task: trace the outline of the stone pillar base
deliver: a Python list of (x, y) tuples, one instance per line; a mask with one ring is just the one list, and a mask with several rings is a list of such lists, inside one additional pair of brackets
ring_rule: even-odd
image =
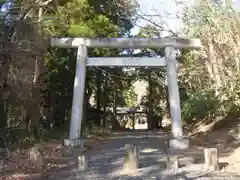
[(170, 140), (169, 141), (169, 148), (178, 149), (188, 149), (190, 145), (190, 143), (189, 139), (185, 138), (174, 138)]
[(169, 156), (167, 157), (166, 168), (169, 169), (178, 169), (179, 167), (179, 161), (178, 156)]
[(64, 139), (63, 145), (68, 147), (77, 148), (83, 149), (84, 148), (84, 144), (85, 140), (83, 139)]

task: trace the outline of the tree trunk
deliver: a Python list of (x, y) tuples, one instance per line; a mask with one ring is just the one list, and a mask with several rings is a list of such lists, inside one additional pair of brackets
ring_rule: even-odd
[(83, 124), (87, 124), (89, 119), (90, 118), (86, 118), (88, 117), (89, 104), (89, 100), (92, 94), (92, 89), (89, 85), (88, 81), (86, 81), (84, 98), (83, 111), (83, 117), (82, 122)]
[(113, 102), (113, 117), (112, 121), (114, 121), (112, 123), (114, 127), (115, 128), (119, 128), (119, 125), (117, 121), (117, 103), (116, 98), (117, 100), (116, 96), (117, 98), (117, 85), (118, 84), (114, 83), (115, 89), (114, 87)]
[(153, 96), (152, 89), (152, 84), (153, 86), (152, 82), (151, 73), (149, 73), (148, 78), (148, 85), (149, 83), (148, 91), (149, 89), (148, 98), (148, 114), (147, 118), (148, 124), (148, 129), (152, 129), (153, 127), (153, 99), (152, 94)]
[(0, 115), (2, 118), (2, 120), (0, 122), (0, 129), (2, 129), (6, 128), (7, 124), (7, 111), (6, 104), (7, 102), (3, 99), (1, 100), (0, 101)]
[(40, 106), (41, 100), (41, 87), (40, 82), (41, 82), (40, 78), (42, 73), (43, 67), (44, 66), (43, 63), (43, 35), (41, 23), (43, 14), (43, 9), (41, 6), (38, 11), (38, 23), (36, 28), (38, 31), (38, 36), (39, 34), (38, 40), (36, 39), (35, 43), (37, 43), (38, 52), (35, 57), (34, 72), (32, 85), (31, 94), (31, 99), (27, 106), (27, 114), (29, 119), (28, 120), (28, 128), (35, 131), (38, 131), (39, 119), (40, 119), (41, 111), (41, 104)]
[(107, 108), (106, 110), (107, 106), (107, 101), (106, 96), (107, 98), (107, 93), (108, 81), (106, 75), (105, 77), (104, 84), (104, 88), (102, 89), (104, 89), (103, 93), (104, 95), (102, 96), (106, 98), (103, 98), (103, 102), (104, 116), (103, 118), (104, 128), (107, 128), (108, 127), (107, 120)]
[(208, 51), (209, 61), (212, 68), (211, 67), (211, 72), (208, 67), (208, 70), (209, 72), (214, 74), (210, 74), (210, 78), (212, 76), (216, 86), (216, 94), (218, 94), (218, 89), (223, 86), (222, 85), (221, 73), (219, 67), (219, 66), (214, 48), (212, 43), (209, 42), (208, 45)]
[(40, 59), (37, 57), (35, 61), (35, 68), (33, 80), (31, 92), (31, 99), (28, 104), (26, 110), (27, 110), (28, 118), (28, 128), (31, 129), (35, 127), (37, 127), (40, 116), (40, 102), (41, 98), (40, 93)]
[(101, 114), (101, 74), (100, 70), (97, 70), (96, 75), (96, 84), (97, 88), (96, 95), (96, 103), (97, 107), (96, 105), (97, 109), (96, 118), (97, 119), (100, 121), (96, 123), (100, 126), (102, 126), (100, 114)]

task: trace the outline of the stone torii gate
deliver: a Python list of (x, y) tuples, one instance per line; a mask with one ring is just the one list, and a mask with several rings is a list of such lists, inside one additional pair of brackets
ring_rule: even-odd
[[(83, 111), (84, 95), (86, 71), (86, 66), (103, 66), (142, 67), (162, 67), (166, 66), (168, 86), (168, 94), (170, 106), (170, 110), (172, 125), (172, 134), (173, 138), (169, 142), (170, 147), (182, 149), (189, 147), (189, 139), (183, 138), (179, 92), (176, 70), (176, 49), (192, 48), (196, 49), (201, 48), (201, 43), (199, 39), (180, 38), (174, 37), (170, 37), (166, 38), (99, 38), (95, 39), (83, 38), (51, 38), (51, 46), (62, 48), (78, 48), (76, 70), (74, 84), (71, 118), (69, 139), (64, 141), (65, 145), (74, 146), (82, 146), (83, 142), (80, 138), (81, 126)], [(87, 53), (88, 48), (136, 48), (134, 49), (143, 48), (165, 48), (165, 58), (129, 58), (118, 57), (114, 58), (106, 58), (102, 57), (98, 58), (93, 57), (89, 58)]]

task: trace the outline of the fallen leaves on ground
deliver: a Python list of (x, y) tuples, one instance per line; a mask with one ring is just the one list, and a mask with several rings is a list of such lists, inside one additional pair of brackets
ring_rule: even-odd
[[(28, 156), (29, 149), (25, 149), (17, 153), (13, 152), (9, 154), (6, 161), (5, 166), (4, 176), (0, 176), (0, 180), (19, 180), (32, 179), (37, 180), (37, 179), (41, 180), (42, 176), (42, 172), (36, 168), (34, 164), (29, 160), (29, 154)], [(43, 147), (43, 152), (45, 159), (47, 165), (45, 171), (44, 169), (44, 174), (47, 174), (49, 176), (55, 173), (72, 168), (73, 168), (75, 159), (72, 153), (69, 153), (69, 148), (65, 147), (58, 141), (53, 141), (49, 142), (46, 142), (40, 145)], [(100, 143), (103, 139), (103, 138), (92, 136), (86, 141), (85, 149), (89, 150), (98, 148)]]

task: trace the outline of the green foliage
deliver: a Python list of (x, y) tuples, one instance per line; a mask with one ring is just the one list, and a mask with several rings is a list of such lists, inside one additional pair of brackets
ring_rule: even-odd
[[(39, 7), (34, 1), (18, 1), (13, 3), (14, 8), (9, 13), (10, 17), (19, 17), (24, 15), (24, 21), (14, 21), (10, 18), (9, 23), (12, 27), (9, 32), (4, 18), (0, 25), (1, 32), (0, 33), (1, 39), (6, 38), (7, 42), (11, 42), (10, 40), (15, 31), (20, 32), (24, 29), (28, 34), (24, 33), (20, 33), (16, 41), (24, 40), (28, 41), (35, 34), (43, 31), (43, 36), (39, 36), (36, 43), (26, 45), (32, 47), (37, 46), (37, 50), (30, 51), (34, 53), (28, 60), (35, 63), (35, 51), (38, 55), (38, 42), (42, 41), (52, 36), (71, 37), (120, 37), (127, 34), (133, 25), (132, 21), (136, 8), (129, 2), (118, 0), (107, 1), (81, 0), (54, 1), (49, 3), (47, 7), (43, 6), (43, 20), (39, 23), (37, 23)], [(76, 49), (66, 49), (45, 47), (45, 43), (41, 50), (41, 58), (44, 62), (44, 67), (42, 67), (41, 82), (41, 102), (40, 106), (47, 109), (47, 114), (40, 114), (55, 126), (63, 126), (68, 129), (71, 109), (73, 90), (76, 62)], [(117, 89), (119, 96), (117, 99), (123, 99), (122, 95), (122, 91), (127, 89), (130, 82), (121, 79), (115, 80), (114, 75), (121, 77), (124, 73), (121, 68), (104, 68), (98, 73), (99, 69), (89, 67), (87, 71), (85, 101), (84, 105), (85, 109), (84, 115), (89, 109), (88, 101), (90, 97), (101, 98), (100, 109), (113, 106), (115, 89)], [(12, 104), (4, 110), (1, 100), (0, 113), (9, 112), (6, 119), (8, 122), (2, 124), (1, 128), (19, 125), (21, 130), (26, 131), (27, 133), (23, 133), (18, 139), (13, 139), (19, 134), (20, 130), (8, 132), (9, 143), (16, 142), (26, 142), (30, 144), (34, 143), (37, 138), (27, 131), (28, 125), (25, 121), (25, 112), (26, 108), (25, 104)], [(118, 56), (122, 49), (88, 49), (89, 56)], [(17, 68), (21, 70), (22, 80), (28, 79), (32, 83), (32, 76), (34, 71), (35, 65), (23, 66), (16, 64)], [(0, 66), (9, 60), (15, 60), (12, 56), (15, 52), (15, 44), (13, 44), (11, 51), (6, 53), (11, 58), (7, 59), (1, 54)], [(6, 94), (11, 94), (14, 102), (16, 88), (7, 87), (3, 94), (1, 93), (1, 98)], [(9, 77), (9, 72), (18, 77), (14, 72), (7, 69), (4, 75), (0, 71), (0, 88), (5, 77)], [(98, 74), (103, 77), (98, 85), (94, 84)], [(51, 133), (44, 133), (43, 139), (48, 137)], [(14, 81), (17, 85), (21, 84), (19, 78)], [(96, 95), (96, 89), (101, 89), (100, 94)], [(27, 51), (22, 53), (23, 57), (27, 56)], [(19, 63), (26, 59), (19, 57)], [(24, 75), (28, 71), (31, 76)], [(21, 96), (21, 88), (19, 88), (19, 93)], [(94, 117), (96, 122), (99, 118)], [(28, 13), (29, 8), (33, 9)], [(24, 103), (28, 104), (28, 100), (28, 99)], [(21, 110), (16, 111), (17, 107)], [(22, 85), (27, 88), (28, 85)], [(94, 128), (94, 125), (89, 126)], [(36, 28), (29, 29), (36, 26)], [(104, 82), (107, 82), (105, 86)]]
[(216, 96), (214, 90), (209, 90), (199, 91), (198, 93), (192, 94), (190, 98), (183, 103), (182, 108), (182, 117), (185, 124), (192, 123), (196, 123), (200, 121), (211, 122), (225, 120), (235, 120), (240, 115), (239, 113), (240, 107), (239, 98), (240, 92), (237, 90), (231, 91), (227, 88), (223, 89), (222, 89), (221, 93)]
[(11, 128), (7, 128), (1, 131), (0, 136), (0, 147), (5, 147), (10, 151), (19, 149), (28, 148), (39, 142), (43, 141), (47, 141), (53, 139), (57, 139), (66, 137), (66, 135), (65, 130), (61, 129), (56, 129), (44, 131), (37, 135), (34, 133), (26, 129), (24, 129), (20, 127), (13, 127)]
[(185, 32), (189, 36), (194, 36), (200, 38), (203, 44), (203, 47), (199, 53), (192, 51), (184, 51), (180, 60), (182, 64), (182, 68), (180, 73), (181, 85), (186, 87), (187, 94), (186, 99), (182, 104), (182, 116), (186, 124), (187, 123), (195, 123), (203, 120), (212, 122), (222, 120), (235, 120), (239, 115), (239, 83), (239, 51), (235, 48), (239, 43), (240, 28), (239, 23), (239, 12), (233, 9), (230, 2), (224, 0), (224, 5), (216, 4), (205, 1), (200, 1), (200, 2), (191, 7), (187, 8), (184, 19), (183, 19), (186, 26)]
[(200, 92), (191, 95), (182, 105), (182, 118), (185, 124), (186, 123), (192, 123), (209, 118), (213, 118), (212, 115), (216, 112), (219, 107), (219, 102), (213, 91), (198, 91)]
[(87, 128), (85, 127), (82, 132), (82, 136), (86, 138), (90, 136), (95, 136), (99, 137), (108, 136), (110, 132), (105, 129), (107, 128), (104, 128), (96, 126), (93, 125), (91, 128)]
[[(102, 4), (96, 1), (86, 0), (71, 0), (67, 1), (61, 1), (55, 9), (56, 9), (53, 20), (45, 27), (46, 33), (50, 33), (52, 35), (77, 37), (118, 37), (122, 34), (122, 29), (128, 30), (122, 26), (121, 22), (117, 21), (119, 17), (112, 13), (112, 8), (114, 8), (117, 1), (113, 1), (105, 2)], [(72, 93), (76, 59), (76, 50), (52, 49), (45, 54), (45, 63), (49, 70), (47, 75), (48, 83), (48, 92), (50, 92), (52, 99), (58, 111), (65, 113), (65, 108), (70, 109), (72, 101)], [(107, 105), (114, 100), (112, 95), (114, 90), (112, 84), (113, 79), (102, 74), (111, 73), (115, 74), (119, 72), (122, 73), (117, 68), (113, 69), (105, 68), (106, 72), (102, 71), (98, 74), (96, 68), (88, 68), (87, 74), (86, 95), (86, 103), (92, 94), (95, 98), (98, 98), (96, 92), (97, 87), (95, 83), (96, 76), (99, 75), (104, 77), (109, 80), (107, 87), (100, 93), (101, 105), (105, 104)], [(109, 49), (89, 49), (88, 54), (95, 57), (102, 56), (108, 56), (117, 55), (121, 50)], [(101, 98), (104, 93), (109, 95), (103, 99)], [(104, 7), (104, 11), (99, 11), (103, 5)], [(101, 83), (99, 84), (102, 88), (103, 79), (101, 79)], [(63, 118), (64, 118), (64, 115), (59, 115)], [(60, 100), (64, 100), (63, 104)], [(45, 99), (49, 98), (47, 95)]]
[(137, 95), (134, 91), (133, 87), (130, 87), (130, 88), (124, 91), (123, 93), (123, 97), (127, 106), (131, 107), (135, 107), (136, 105), (137, 99)]
[(8, 1), (6, 0), (0, 0), (0, 7), (2, 7), (2, 5), (3, 5)]

